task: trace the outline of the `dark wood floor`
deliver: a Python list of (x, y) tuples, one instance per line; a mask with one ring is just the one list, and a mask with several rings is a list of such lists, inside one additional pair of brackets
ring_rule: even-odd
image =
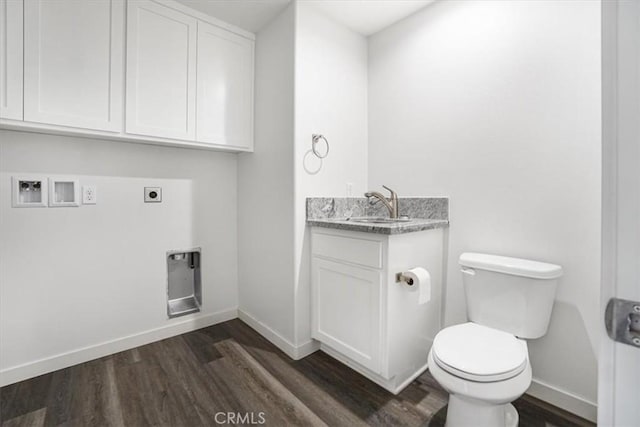
[[(58, 371), (5, 387), (0, 389), (0, 419), (2, 426), (107, 426), (198, 426), (263, 424), (269, 426), (313, 426), (318, 425), (341, 426), (375, 425), (380, 426), (442, 426), (446, 413), (447, 395), (426, 372), (396, 397), (323, 353), (317, 352), (300, 361), (293, 361), (241, 321), (234, 320)], [(514, 403), (520, 412), (521, 426), (580, 426), (593, 424), (526, 396)]]

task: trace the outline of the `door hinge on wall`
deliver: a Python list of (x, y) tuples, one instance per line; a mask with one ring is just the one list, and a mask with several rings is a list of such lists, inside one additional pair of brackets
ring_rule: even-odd
[(605, 312), (605, 325), (609, 336), (612, 340), (640, 348), (640, 302), (615, 298), (611, 298), (608, 303)]

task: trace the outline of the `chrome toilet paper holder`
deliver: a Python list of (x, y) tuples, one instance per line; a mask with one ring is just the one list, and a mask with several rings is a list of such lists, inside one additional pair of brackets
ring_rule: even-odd
[(403, 272), (399, 272), (401, 273), (396, 273), (395, 277), (396, 279), (396, 283), (400, 283), (403, 282), (410, 286), (411, 286), (414, 284), (414, 280), (412, 278), (405, 276)]

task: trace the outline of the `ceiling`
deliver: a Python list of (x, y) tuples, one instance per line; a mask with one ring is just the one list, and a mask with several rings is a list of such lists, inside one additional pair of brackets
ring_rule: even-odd
[(177, 0), (178, 2), (190, 7), (201, 12), (254, 33), (260, 30), (263, 26), (274, 18), (282, 11), (286, 8), (291, 0)]
[(320, 9), (327, 15), (336, 21), (341, 23), (354, 31), (366, 36), (371, 35), (414, 13), (418, 10), (433, 2), (435, 0), (301, 0), (307, 2), (312, 2), (316, 7)]
[[(326, 15), (356, 32), (366, 36), (373, 34), (402, 19), (433, 2), (435, 0), (300, 0), (306, 3), (312, 3)], [(256, 32), (286, 8), (291, 0), (176, 0), (181, 3), (194, 9), (232, 24), (251, 32)]]

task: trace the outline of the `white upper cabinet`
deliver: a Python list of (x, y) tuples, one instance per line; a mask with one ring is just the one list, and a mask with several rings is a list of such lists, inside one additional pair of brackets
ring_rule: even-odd
[(84, 1), (80, 0), (25, 0), (24, 7), (24, 121), (97, 130), (120, 132), (122, 124), (124, 7), (123, 0)]
[(198, 26), (197, 102), (197, 141), (216, 144), (247, 148), (253, 148), (253, 88), (254, 66), (254, 41), (218, 27), (199, 21)]
[(23, 115), (23, 0), (0, 0), (0, 118), (22, 120)]
[(253, 151), (254, 34), (245, 31), (171, 0), (0, 0), (0, 128), (102, 137), (131, 141), (234, 151)]
[(196, 136), (196, 51), (197, 19), (149, 0), (131, 0), (128, 5), (127, 48), (126, 132), (132, 134), (194, 141)]

